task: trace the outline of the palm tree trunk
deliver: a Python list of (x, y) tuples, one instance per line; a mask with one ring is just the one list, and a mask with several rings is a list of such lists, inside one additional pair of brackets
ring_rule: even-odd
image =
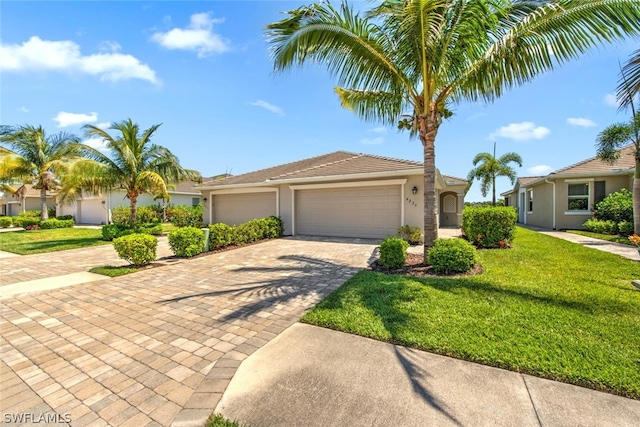
[(46, 202), (46, 187), (45, 189), (44, 187), (40, 189), (41, 213), (41, 220), (43, 221), (48, 220), (48, 210)]
[(495, 174), (492, 179), (492, 206), (495, 207), (496, 205), (496, 195), (495, 178)]
[(635, 167), (634, 179), (633, 184), (633, 192), (632, 196), (633, 200), (633, 211), (634, 229), (634, 233), (640, 235), (640, 159), (636, 158)]
[(137, 199), (137, 195), (129, 195), (130, 205), (130, 224), (132, 227), (136, 225), (137, 219), (137, 214), (136, 209)]
[(419, 132), (419, 136), (423, 145), (424, 165), (424, 255), (426, 264), (428, 250), (434, 245), (435, 241), (438, 237), (437, 204), (437, 198), (435, 185), (436, 181), (435, 150), (435, 139), (439, 128), (433, 113), (428, 116), (421, 116), (418, 118)]

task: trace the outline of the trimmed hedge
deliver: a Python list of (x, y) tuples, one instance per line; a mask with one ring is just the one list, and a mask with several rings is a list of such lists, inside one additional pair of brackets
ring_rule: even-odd
[[(153, 222), (157, 217), (159, 221), (156, 211), (152, 207), (148, 206), (136, 206), (136, 217), (137, 223), (144, 224)], [(117, 224), (128, 224), (130, 216), (130, 206), (119, 206), (111, 209), (111, 219), (112, 223)]]
[(267, 218), (251, 220), (245, 223), (233, 227), (222, 223), (210, 224), (209, 247), (213, 249), (220, 249), (232, 245), (242, 245), (265, 239), (281, 237), (284, 233), (284, 223), (279, 217), (271, 216)]
[(141, 224), (136, 227), (132, 228), (127, 224), (123, 223), (114, 224), (104, 225), (102, 228), (102, 238), (107, 241), (111, 241), (116, 238), (123, 236), (137, 233), (141, 234), (156, 235), (163, 235), (162, 224)]
[(462, 229), (466, 237), (471, 243), (477, 247), (484, 248), (505, 247), (513, 241), (516, 225), (517, 217), (517, 213), (514, 207), (480, 207), (466, 206), (463, 211), (463, 218)]
[(72, 220), (73, 218), (73, 216), (71, 215), (59, 215), (61, 216), (56, 216), (56, 219), (61, 220)]
[(476, 248), (469, 242), (459, 238), (453, 239), (437, 239), (432, 247), (428, 250), (427, 257), (427, 263), (433, 267), (435, 272), (445, 274), (466, 272), (472, 269), (477, 260)]
[(50, 229), (69, 228), (73, 228), (75, 223), (72, 219), (63, 220), (59, 219), (51, 219), (40, 222), (40, 229)]
[(125, 236), (113, 240), (114, 247), (120, 258), (125, 260), (135, 265), (145, 265), (156, 259), (157, 242), (158, 242), (156, 237), (149, 235), (137, 233)]
[(402, 226), (399, 226), (397, 230), (399, 237), (405, 240), (411, 245), (416, 245), (421, 243), (423, 236), (422, 229), (418, 226), (413, 226), (406, 225)]
[(618, 225), (615, 221), (609, 220), (589, 219), (582, 225), (586, 230), (594, 233), (603, 234), (615, 235), (618, 231)]
[(183, 227), (169, 233), (168, 240), (170, 247), (176, 256), (187, 257), (191, 257), (199, 254), (203, 252), (205, 233), (200, 229), (193, 227)]
[(634, 234), (634, 225), (633, 221), (622, 221), (618, 223), (618, 233), (623, 236), (628, 236)]
[(13, 225), (27, 229), (28, 228), (33, 229), (34, 226), (39, 226), (41, 222), (40, 218), (38, 216), (38, 218), (27, 216), (16, 216), (18, 217), (13, 217)]
[(204, 227), (203, 216), (203, 208), (202, 204), (195, 206), (180, 205), (167, 208), (167, 214), (169, 217), (172, 224), (178, 227), (191, 227), (200, 228)]
[(605, 197), (603, 200), (596, 204), (594, 211), (594, 217), (599, 220), (606, 221), (612, 221), (616, 224), (623, 221), (633, 222), (633, 197), (631, 192), (625, 188), (623, 188), (618, 192), (612, 193)]
[(383, 240), (380, 246), (380, 257), (379, 261), (381, 266), (388, 269), (401, 267), (405, 264), (407, 256), (407, 248), (409, 247), (409, 243), (401, 238), (392, 236)]
[(7, 228), (11, 226), (12, 225), (12, 221), (11, 217), (6, 216), (2, 216), (1, 218), (0, 216), (0, 228)]

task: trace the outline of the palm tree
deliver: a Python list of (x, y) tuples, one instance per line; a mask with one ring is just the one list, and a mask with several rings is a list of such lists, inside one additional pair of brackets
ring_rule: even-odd
[[(597, 156), (602, 160), (610, 164), (614, 164), (620, 157), (620, 148), (630, 143), (634, 145), (635, 168), (632, 194), (633, 204), (634, 234), (640, 234), (640, 111), (636, 110), (633, 100), (634, 96), (632, 94), (633, 88), (628, 82), (626, 72), (624, 68), (621, 69), (621, 80), (626, 91), (625, 94), (628, 100), (628, 105), (631, 111), (631, 118), (628, 122), (615, 124), (608, 127), (598, 134), (596, 141)], [(617, 100), (622, 100), (619, 95)]]
[[(81, 156), (82, 147), (77, 136), (63, 132), (47, 137), (45, 130), (40, 126), (36, 127), (28, 125), (16, 126), (5, 126), (0, 126), (0, 143), (7, 148), (0, 149), (0, 180), (6, 184), (20, 182), (33, 185), (33, 188), (40, 190), (41, 210), (41, 220), (48, 220), (48, 210), (46, 202), (47, 193), (59, 189), (59, 179), (69, 168), (71, 163)], [(9, 189), (5, 184), (4, 186), (5, 191)]]
[(451, 114), (448, 108), (451, 104), (480, 99), (491, 102), (509, 89), (529, 81), (539, 74), (577, 57), (589, 48), (640, 31), (640, 6), (637, 0), (555, 0), (551, 1), (495, 0), (385, 0), (362, 17), (344, 1), (339, 9), (324, 1), (287, 12), (288, 17), (267, 26), (266, 31), (271, 45), (275, 71), (283, 71), (310, 61), (324, 65), (337, 79), (339, 86), (335, 88), (343, 106), (364, 119), (391, 125), (396, 124), (418, 136), (423, 146), (424, 168), (424, 216), (425, 252), (437, 238), (435, 142), (439, 127)]
[(92, 159), (76, 163), (68, 179), (64, 183), (61, 200), (77, 199), (82, 192), (97, 193), (114, 189), (124, 189), (130, 204), (130, 224), (136, 224), (136, 206), (138, 197), (144, 193), (168, 198), (167, 185), (187, 180), (200, 180), (200, 174), (196, 171), (182, 168), (178, 159), (169, 149), (151, 143), (151, 137), (160, 125), (154, 125), (140, 133), (138, 125), (130, 119), (117, 123), (112, 123), (109, 129), (120, 132), (117, 137), (111, 136), (107, 131), (92, 125), (85, 125), (83, 128), (87, 137), (96, 137), (102, 139), (111, 155), (107, 155), (91, 148)]
[(616, 91), (617, 99), (619, 100), (620, 110), (630, 107), (632, 102), (636, 95), (640, 93), (640, 49), (639, 49), (633, 53), (626, 64), (622, 67), (621, 71), (619, 84)]
[(496, 193), (495, 182), (496, 178), (501, 176), (508, 177), (513, 185), (517, 179), (517, 175), (514, 169), (508, 163), (516, 163), (522, 168), (522, 159), (520, 155), (514, 152), (510, 152), (503, 155), (499, 159), (495, 159), (496, 143), (494, 142), (493, 156), (489, 153), (484, 152), (477, 154), (473, 160), (474, 167), (468, 175), (467, 179), (471, 182), (476, 179), (481, 180), (481, 193), (485, 198), (490, 186), (492, 189), (492, 205), (496, 206)]

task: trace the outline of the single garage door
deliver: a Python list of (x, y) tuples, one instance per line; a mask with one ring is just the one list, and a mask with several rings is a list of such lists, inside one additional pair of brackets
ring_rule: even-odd
[(401, 222), (401, 192), (400, 185), (385, 186), (297, 190), (295, 195), (296, 211), (296, 234), (305, 235), (370, 238), (381, 238), (397, 234), (397, 229)]
[(99, 199), (94, 199), (90, 200), (82, 200), (78, 201), (79, 205), (77, 222), (81, 224), (105, 224), (106, 222), (107, 214), (106, 205), (103, 205)]
[(214, 204), (213, 208), (214, 214), (213, 222), (218, 223), (225, 223), (231, 225), (236, 225), (258, 218), (265, 218), (276, 214), (276, 192), (262, 192), (260, 193), (228, 194), (214, 196)]

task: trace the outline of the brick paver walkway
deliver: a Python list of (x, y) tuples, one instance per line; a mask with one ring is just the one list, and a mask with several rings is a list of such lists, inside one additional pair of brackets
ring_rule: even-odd
[[(108, 245), (91, 247), (17, 257), (0, 258), (0, 286), (15, 283), (87, 271), (93, 267), (107, 265), (115, 266), (128, 264), (129, 263), (119, 258), (112, 245)], [(173, 255), (169, 247), (166, 236), (159, 236), (158, 241), (157, 256), (160, 258)]]
[[(240, 362), (296, 321), (310, 307), (366, 265), (376, 246), (374, 242), (324, 241), (286, 238), (202, 257), (117, 278), (24, 295), (0, 302), (1, 353), (0, 376), (1, 383), (0, 414), (4, 423), (7, 414), (57, 414), (71, 419), (70, 426), (201, 426), (215, 407)], [(32, 266), (30, 259), (35, 256), (20, 257), (15, 267)]]

